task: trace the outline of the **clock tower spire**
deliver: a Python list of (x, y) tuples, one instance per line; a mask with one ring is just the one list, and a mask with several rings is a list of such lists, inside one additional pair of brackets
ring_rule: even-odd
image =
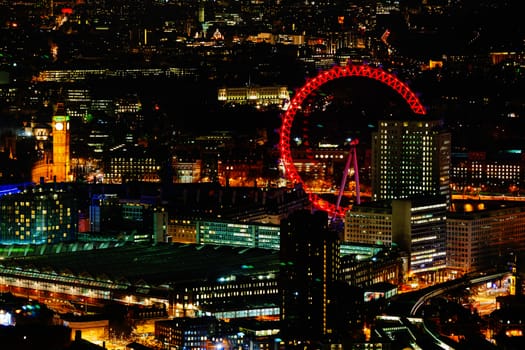
[(66, 112), (63, 103), (57, 103), (52, 119), (53, 158), (53, 177), (56, 182), (62, 182), (71, 181), (70, 162), (70, 132), (69, 127), (70, 123), (70, 119)]

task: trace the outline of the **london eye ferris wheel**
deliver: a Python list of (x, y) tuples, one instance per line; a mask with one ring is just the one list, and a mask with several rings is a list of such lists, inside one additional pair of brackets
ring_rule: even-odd
[[(359, 138), (363, 134), (362, 127), (374, 127), (369, 114), (391, 114), (395, 111), (423, 116), (427, 112), (416, 95), (408, 86), (393, 74), (380, 68), (364, 64), (349, 64), (345, 66), (336, 65), (329, 69), (322, 71), (296, 91), (282, 116), (279, 145), (281, 165), (285, 179), (292, 185), (300, 185), (307, 194), (314, 208), (326, 211), (333, 218), (343, 217), (346, 211), (350, 209), (352, 200), (347, 198), (347, 193), (354, 197), (355, 204), (360, 202), (359, 170), (356, 149), (360, 145)], [(354, 180), (351, 184), (347, 184), (348, 175), (353, 176)]]

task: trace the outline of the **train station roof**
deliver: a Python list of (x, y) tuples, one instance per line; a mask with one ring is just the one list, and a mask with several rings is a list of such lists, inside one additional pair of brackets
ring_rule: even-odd
[(219, 281), (235, 276), (236, 280), (277, 273), (279, 269), (279, 252), (274, 250), (216, 245), (169, 243), (148, 244), (144, 243), (103, 243), (99, 244), (78, 242), (53, 245), (4, 246), (0, 251), (0, 266), (3, 275), (11, 272), (38, 279), (52, 279), (63, 282), (73, 282), (96, 287), (107, 287), (120, 289), (131, 288), (172, 288), (178, 285), (186, 286)]

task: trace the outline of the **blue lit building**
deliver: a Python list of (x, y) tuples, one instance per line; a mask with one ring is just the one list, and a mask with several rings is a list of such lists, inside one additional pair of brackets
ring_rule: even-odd
[(89, 240), (99, 235), (98, 239), (107, 239), (111, 240), (122, 235), (126, 236), (126, 240), (152, 242), (161, 242), (166, 241), (168, 222), (168, 214), (164, 207), (156, 204), (156, 199), (143, 197), (139, 199), (121, 199), (118, 194), (112, 193), (105, 194), (92, 194), (89, 210), (90, 234), (85, 239)]
[(117, 222), (116, 218), (120, 218), (121, 214), (119, 206), (119, 199), (117, 194), (94, 194), (91, 199), (91, 203), (89, 207), (90, 229), (91, 233), (99, 233), (105, 230), (105, 232), (118, 229), (113, 222)]
[(0, 197), (7, 195), (17, 193), (19, 193), (23, 190), (21, 189), (30, 185), (31, 184), (32, 186), (32, 183), (24, 183), (22, 184), (6, 184), (0, 185)]

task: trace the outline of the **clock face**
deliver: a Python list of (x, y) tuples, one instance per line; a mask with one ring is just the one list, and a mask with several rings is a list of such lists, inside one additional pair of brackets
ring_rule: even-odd
[(63, 130), (64, 126), (63, 127), (63, 123), (59, 122), (55, 124), (56, 131), (57, 130)]

